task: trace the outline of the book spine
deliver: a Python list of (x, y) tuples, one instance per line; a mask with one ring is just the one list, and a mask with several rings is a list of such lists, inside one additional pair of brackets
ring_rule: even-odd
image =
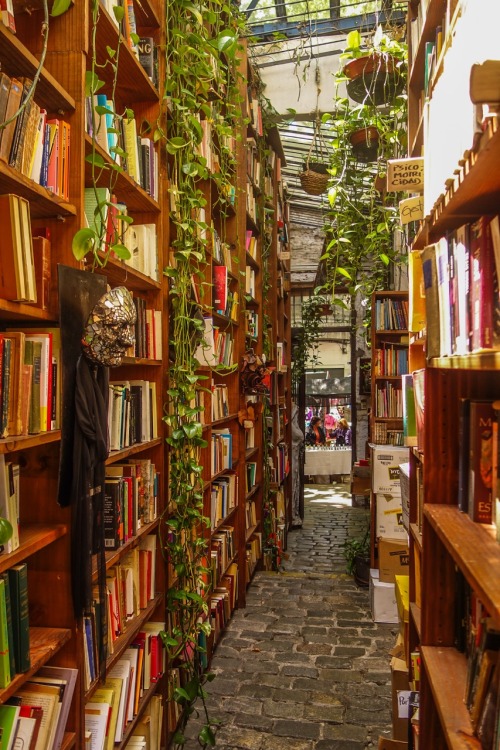
[(5, 688), (11, 683), (11, 661), (9, 651), (8, 624), (8, 618), (5, 588), (5, 582), (2, 577), (0, 580), (0, 688)]
[(12, 678), (15, 674), (16, 670), (14, 651), (14, 635), (13, 631), (12, 608), (10, 589), (9, 578), (8, 573), (3, 573), (0, 577), (4, 581), (5, 591), (6, 620), (7, 626), (8, 642), (9, 652), (10, 674)]
[(12, 568), (8, 571), (11, 596), (12, 614), (14, 638), (16, 671), (22, 674), (31, 668), (30, 649), (29, 620), (28, 584), (27, 573), (27, 564), (23, 563)]

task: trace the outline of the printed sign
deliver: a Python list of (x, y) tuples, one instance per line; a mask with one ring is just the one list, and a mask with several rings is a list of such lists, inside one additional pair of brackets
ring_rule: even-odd
[(411, 192), (423, 192), (424, 162), (423, 156), (419, 158), (412, 158), (392, 160), (388, 160), (387, 187), (387, 192), (398, 192), (402, 191)]

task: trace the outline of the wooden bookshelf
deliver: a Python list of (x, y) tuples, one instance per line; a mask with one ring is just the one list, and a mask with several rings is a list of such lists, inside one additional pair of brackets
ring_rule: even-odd
[[(424, 444), (411, 453), (410, 496), (410, 648), (419, 647), (422, 654), (419, 746), (442, 750), (479, 750), (481, 744), (474, 731), (465, 699), (470, 663), (467, 644), (464, 653), (458, 650), (458, 622), (472, 623), (471, 605), (462, 603), (462, 587), (466, 588), (471, 599), (477, 598), (496, 628), (500, 625), (500, 596), (498, 582), (500, 555), (494, 526), (474, 522), (468, 514), (459, 510), (459, 463), (464, 457), (464, 447), (459, 434), (459, 412), (462, 399), (494, 401), (498, 396), (499, 353), (493, 350), (475, 352), (462, 356), (447, 356), (425, 361), (426, 334), (420, 334), (410, 345), (421, 348), (414, 360), (417, 368), (425, 367), (425, 419)], [(414, 249), (420, 250), (462, 225), (498, 211), (500, 150), (500, 139), (497, 117), (491, 117), (484, 124), (483, 132), (457, 153), (446, 155), (457, 165), (443, 185), (443, 191), (418, 229), (413, 244)], [(453, 0), (429, 0), (421, 34), (413, 53), (413, 63), (409, 84), (409, 143), (421, 143), (425, 155), (433, 133), (422, 128), (416, 113), (423, 83), (425, 44), (434, 40), (442, 18), (446, 20), (442, 48), (430, 88), (426, 115), (429, 128), (438, 127), (433, 109), (434, 86), (451, 68), (450, 48), (456, 55), (462, 45), (479, 53), (483, 41), (473, 31), (473, 23), (467, 23), (460, 3)], [(419, 517), (416, 470), (423, 474), (423, 508)], [(415, 601), (419, 574), (421, 595), (421, 610)], [(421, 9), (412, 3), (408, 25)], [(473, 7), (467, 12), (478, 13)]]

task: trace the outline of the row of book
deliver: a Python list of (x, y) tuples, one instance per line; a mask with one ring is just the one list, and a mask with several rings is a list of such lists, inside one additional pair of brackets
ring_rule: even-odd
[(402, 429), (398, 429), (388, 428), (387, 424), (380, 422), (375, 422), (373, 426), (373, 433), (371, 437), (373, 442), (378, 445), (383, 445), (404, 446), (404, 433)]
[[(70, 146), (70, 123), (58, 118), (49, 118), (46, 110), (40, 107), (32, 97), (28, 98), (34, 80), (24, 77), (11, 79), (5, 72), (0, 72), (0, 122), (5, 122), (14, 117), (0, 132), (0, 158), (22, 174), (66, 200), (69, 200)], [(17, 118), (13, 116), (18, 112)]]
[(389, 344), (380, 344), (378, 348), (373, 351), (372, 355), (374, 376), (398, 376), (408, 373), (408, 344)]
[(0, 294), (4, 299), (35, 304), (43, 308), (48, 306), (47, 274), (50, 270), (50, 245), (47, 249), (47, 238), (33, 238), (33, 231), (36, 235), (39, 230), (32, 230), (29, 202), (20, 196), (11, 193), (0, 196), (0, 221), (3, 233), (0, 254), (1, 263), (0, 272)]
[(204, 325), (200, 343), (195, 352), (194, 356), (201, 366), (217, 367), (219, 365), (225, 367), (230, 367), (233, 362), (233, 358), (234, 340), (230, 332), (220, 330), (219, 327), (214, 325), (213, 317), (209, 315), (204, 315)]
[(61, 360), (60, 333), (59, 329), (50, 329), (10, 330), (0, 334), (0, 437), (33, 434), (60, 428), (60, 385), (61, 381), (60, 364)]
[(229, 399), (228, 386), (224, 384), (212, 384), (212, 390), (211, 402), (212, 404), (212, 421), (220, 420), (229, 415)]
[[(424, 318), (426, 323), (426, 350), (428, 358), (455, 355), (462, 355), (483, 350), (500, 348), (500, 304), (498, 281), (500, 273), (500, 222), (498, 216), (482, 216), (477, 221), (463, 225), (421, 251), (420, 264), (418, 258), (413, 259), (410, 291), (415, 312), (413, 325), (422, 327)], [(421, 283), (425, 290), (425, 299), (418, 296)]]
[(148, 457), (139, 459), (129, 459), (125, 462), (112, 464), (106, 467), (105, 507), (104, 518), (106, 545), (106, 549), (115, 549), (136, 535), (139, 529), (154, 521), (157, 516), (159, 475), (153, 462)]
[(252, 536), (246, 545), (246, 583), (248, 584), (250, 581), (261, 557), (262, 545), (262, 534), (259, 532), (254, 532)]
[(0, 575), (0, 688), (8, 687), (16, 675), (27, 672), (31, 667), (29, 617), (28, 576), (27, 563), (21, 563), (11, 567), (7, 572)]
[(259, 315), (257, 311), (249, 309), (245, 310), (245, 334), (249, 337), (254, 338), (258, 338), (259, 330)]
[(5, 454), (0, 454), (0, 517), (7, 520), (12, 525), (12, 535), (2, 546), (1, 551), (7, 553), (14, 552), (20, 546), (19, 527), (20, 505), (20, 464), (16, 462), (6, 460)]
[(256, 298), (256, 272), (254, 268), (248, 265), (247, 264), (245, 271), (245, 294), (254, 299)]
[(156, 387), (156, 381), (138, 380), (129, 380), (118, 382), (109, 382), (108, 425), (110, 450), (121, 450), (131, 445), (156, 439), (158, 435), (158, 421)]
[(257, 260), (258, 245), (258, 241), (252, 230), (246, 230), (245, 243), (245, 248), (248, 253), (253, 260)]
[(252, 182), (248, 178), (246, 189), (246, 213), (255, 224), (259, 223), (258, 222), (258, 204), (255, 195), (254, 195)]
[(96, 94), (92, 97), (87, 97), (85, 105), (85, 127), (86, 131), (110, 157), (120, 167), (155, 200), (158, 200), (159, 188), (158, 155), (152, 140), (139, 134), (136, 121), (134, 117), (126, 118), (116, 116), (113, 106), (113, 101), (104, 94)]
[(245, 490), (247, 494), (254, 488), (256, 484), (257, 470), (257, 463), (254, 461), (247, 461), (245, 465), (245, 475), (246, 483)]
[(214, 263), (226, 266), (229, 272), (232, 272), (232, 253), (231, 246), (226, 242), (222, 240), (219, 234), (212, 224), (211, 228), (212, 240), (212, 251)]
[(408, 300), (385, 298), (376, 300), (374, 313), (375, 321), (375, 330), (379, 331), (384, 330), (408, 330)]
[(62, 744), (78, 673), (77, 669), (55, 666), (43, 666), (7, 699), (0, 707), (0, 726), (3, 748), (23, 748), (23, 750), (59, 750)]
[(85, 219), (87, 226), (93, 229), (102, 241), (101, 251), (109, 252), (113, 255), (112, 248), (113, 244), (122, 244), (130, 252), (130, 257), (124, 261), (130, 267), (156, 281), (160, 280), (156, 225), (152, 223), (141, 224), (131, 223), (128, 219), (128, 210), (125, 204), (117, 201), (116, 196), (112, 194), (108, 188), (100, 187), (87, 187), (84, 194), (84, 207)]
[(136, 321), (134, 329), (135, 337), (134, 345), (126, 352), (127, 356), (157, 360), (162, 360), (162, 314), (161, 310), (155, 310), (147, 307), (146, 300), (141, 297), (134, 296), (133, 300), (136, 311)]
[(215, 534), (213, 534), (210, 542), (211, 548), (210, 554), (211, 558), (212, 586), (212, 590), (215, 590), (221, 581), (236, 551), (234, 529), (232, 526), (221, 526)]
[[(90, 701), (85, 703), (85, 731), (91, 735), (89, 740), (92, 750), (112, 750), (116, 743), (122, 742), (128, 725), (137, 716), (141, 699), (150, 686), (160, 680), (165, 671), (165, 654), (161, 634), (165, 628), (165, 622), (148, 621), (143, 625), (131, 643), (107, 674), (105, 682), (95, 690)], [(156, 737), (162, 722), (157, 713), (161, 713), (161, 706), (157, 706), (154, 695), (151, 700), (152, 704), (149, 709), (155, 717), (154, 721)]]
[(238, 477), (235, 472), (231, 471), (213, 481), (211, 485), (211, 511), (210, 515), (211, 521), (211, 528), (214, 529), (219, 525), (236, 506), (238, 494)]
[(215, 311), (230, 318), (232, 321), (238, 321), (239, 305), (239, 294), (237, 290), (230, 290), (229, 285), (228, 268), (223, 265), (213, 265), (213, 307)]
[(403, 414), (402, 391), (401, 383), (396, 385), (390, 383), (377, 383), (375, 390), (375, 402), (374, 406), (375, 412), (375, 416), (381, 418), (402, 418)]
[(248, 137), (246, 142), (247, 164), (247, 174), (252, 184), (258, 188), (260, 188), (261, 171), (261, 163), (258, 152), (256, 140), (252, 137)]
[(217, 430), (213, 430), (211, 436), (211, 475), (213, 476), (222, 471), (232, 469), (232, 443), (233, 439), (232, 435), (229, 431)]
[(89, 688), (98, 677), (101, 671), (101, 659), (114, 653), (115, 644), (119, 636), (133, 626), (135, 619), (154, 597), (155, 593), (156, 547), (151, 540), (154, 535), (150, 535), (141, 540), (141, 544), (131, 550), (121, 559), (120, 563), (108, 569), (106, 573), (106, 599), (104, 603), (108, 627), (105, 645), (101, 640), (100, 630), (98, 626), (101, 620), (101, 606), (96, 586), (95, 598), (90, 611), (84, 615), (83, 628), (85, 651), (85, 689)]

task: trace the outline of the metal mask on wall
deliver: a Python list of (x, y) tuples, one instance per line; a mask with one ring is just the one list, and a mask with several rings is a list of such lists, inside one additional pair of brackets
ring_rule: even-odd
[(136, 311), (131, 294), (125, 287), (116, 287), (102, 296), (89, 315), (82, 340), (82, 346), (85, 356), (92, 362), (108, 367), (115, 367), (121, 364), (127, 349), (134, 344), (135, 338), (134, 327), (136, 320)]

